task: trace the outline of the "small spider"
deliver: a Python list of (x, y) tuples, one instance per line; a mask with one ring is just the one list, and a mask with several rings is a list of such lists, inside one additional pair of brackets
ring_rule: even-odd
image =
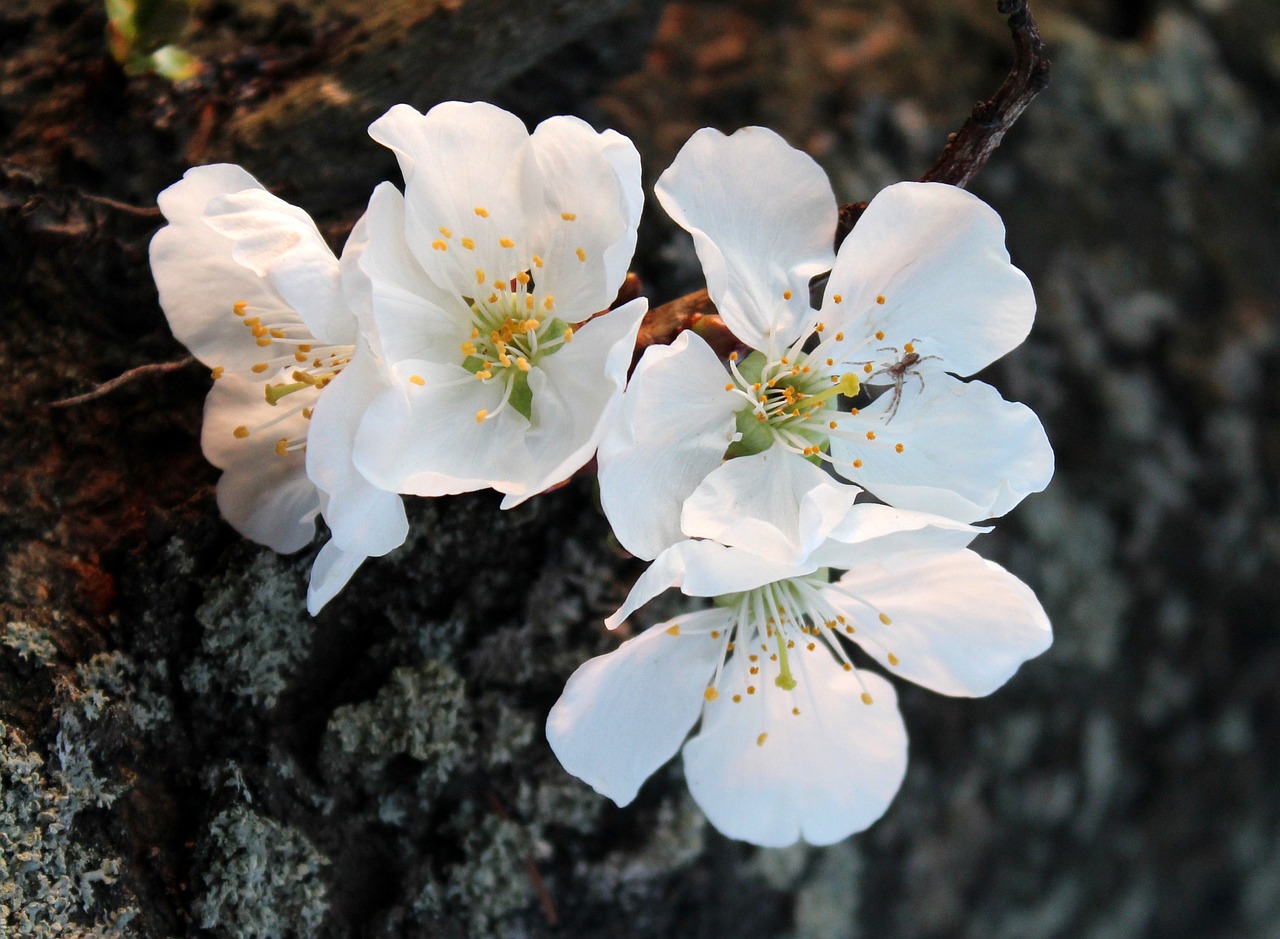
[(897, 361), (873, 372), (867, 379), (868, 384), (879, 375), (887, 375), (893, 382), (892, 399), (889, 411), (885, 419), (886, 424), (890, 422), (896, 414), (902, 398), (902, 388), (908, 376), (914, 376), (920, 383), (922, 391), (926, 381), (916, 368), (921, 361), (941, 359), (936, 355), (922, 356), (914, 350), (914, 344), (920, 340), (913, 340), (904, 347), (906, 351), (902, 353), (897, 347), (882, 347), (876, 351), (890, 351), (899, 357)]

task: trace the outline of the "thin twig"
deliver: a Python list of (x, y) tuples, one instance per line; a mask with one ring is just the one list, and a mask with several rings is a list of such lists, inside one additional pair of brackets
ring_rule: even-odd
[[(526, 854), (522, 856), (527, 875), (539, 898), (548, 925), (553, 926), (558, 925), (558, 914), (550, 893), (531, 855)], [(510, 821), (510, 817), (501, 801), (494, 791), (490, 790), (485, 793), (486, 802), (495, 815), (504, 821)]]
[(165, 374), (183, 369), (197, 361), (194, 357), (188, 356), (180, 360), (163, 363), (151, 363), (133, 368), (83, 394), (59, 400), (51, 403), (50, 407), (65, 408), (89, 402), (104, 396), (115, 390), (128, 384), (139, 378), (156, 374)]
[[(1026, 0), (997, 0), (997, 11), (1007, 17), (1016, 57), (1009, 74), (990, 100), (978, 104), (958, 132), (949, 135), (942, 153), (921, 181), (949, 183), (963, 189), (974, 178), (1028, 105), (1048, 85), (1050, 65), (1044, 54), (1044, 46)], [(706, 291), (702, 290), (652, 308), (642, 323), (636, 350), (637, 357), (651, 344), (668, 344), (684, 329), (707, 327), (713, 322), (727, 337), (725, 349), (731, 349), (737, 343), (723, 326)], [(837, 249), (866, 208), (867, 202), (840, 205), (835, 240)]]

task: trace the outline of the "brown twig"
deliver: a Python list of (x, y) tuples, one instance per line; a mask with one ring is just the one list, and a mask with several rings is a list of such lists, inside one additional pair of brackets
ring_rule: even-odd
[[(977, 104), (958, 132), (949, 135), (943, 151), (921, 181), (947, 183), (963, 189), (977, 174), (1024, 110), (1049, 81), (1050, 64), (1044, 53), (1044, 46), (1026, 0), (997, 0), (997, 11), (1007, 17), (1016, 57), (1009, 74), (990, 100)], [(668, 344), (684, 329), (697, 328), (700, 323), (713, 332), (719, 339), (711, 344), (719, 352), (731, 350), (738, 344), (720, 320), (705, 289), (652, 308), (642, 323), (636, 350), (637, 357), (651, 344)], [(867, 206), (866, 202), (840, 205), (834, 244), (839, 247)]]
[[(553, 926), (559, 925), (558, 914), (550, 893), (531, 855), (525, 854), (522, 858), (527, 874), (539, 898), (548, 925)], [(510, 816), (497, 794), (490, 790), (485, 793), (486, 802), (495, 815), (504, 821), (510, 821)]]
[(133, 368), (83, 394), (51, 402), (51, 407), (64, 408), (80, 405), (104, 396), (115, 390), (128, 384), (139, 378), (156, 374), (165, 374), (182, 369), (196, 362), (195, 357), (188, 356), (180, 360), (163, 363), (151, 363)]

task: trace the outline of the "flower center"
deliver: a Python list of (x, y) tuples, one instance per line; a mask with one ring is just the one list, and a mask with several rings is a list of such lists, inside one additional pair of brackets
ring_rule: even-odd
[[(893, 623), (889, 615), (828, 581), (829, 571), (821, 570), (809, 575), (777, 581), (746, 592), (718, 597), (715, 604), (734, 613), (728, 629), (712, 631), (711, 637), (722, 641), (720, 660), (704, 696), (709, 701), (719, 697), (718, 687), (726, 668), (741, 668), (747, 695), (766, 694), (769, 683), (782, 692), (792, 692), (806, 676), (802, 657), (809, 654), (831, 655), (841, 662), (843, 669), (862, 685), (842, 639), (847, 639), (863, 627), (864, 639), (881, 648), (887, 639), (884, 629)], [(833, 588), (855, 604), (865, 607), (868, 615), (857, 624), (833, 606), (822, 592)], [(868, 706), (874, 702), (863, 685), (861, 699)], [(886, 661), (895, 666), (900, 663), (896, 655), (889, 651)], [(741, 703), (741, 694), (733, 695), (733, 703)]]
[[(264, 403), (276, 409), (282, 400), (288, 398), (289, 406), (272, 413), (255, 426), (241, 425), (233, 429), (236, 439), (247, 439), (276, 426), (299, 413), (308, 421), (320, 392), (349, 363), (354, 353), (354, 346), (321, 343), (315, 339), (296, 312), (290, 308), (272, 309), (252, 307), (245, 301), (236, 301), (231, 309), (249, 332), (256, 345), (264, 350), (264, 358), (250, 367), (253, 374), (272, 376), (264, 385)], [(304, 433), (293, 437), (279, 437), (274, 448), (281, 457), (305, 450), (306, 437)], [(224, 373), (224, 368), (219, 366), (212, 369), (212, 377), (217, 381)]]
[(739, 366), (734, 353), (730, 355), (729, 367), (733, 379), (725, 389), (738, 393), (747, 403), (737, 412), (736, 425), (739, 437), (727, 450), (726, 458), (760, 453), (777, 443), (806, 457), (817, 458), (826, 445), (828, 432), (835, 426), (830, 419), (838, 404), (838, 395), (853, 396), (859, 394), (859, 381), (855, 373), (832, 374), (829, 360), (820, 366), (810, 355), (793, 350), (773, 361), (762, 352), (756, 350)]
[[(481, 382), (499, 381), (505, 386), (502, 402), (496, 409), (477, 412), (477, 422), (484, 422), (509, 406), (529, 420), (532, 413), (532, 394), (528, 380), (529, 369), (573, 340), (574, 329), (553, 314), (555, 301), (552, 295), (538, 295), (527, 270), (509, 281), (495, 280), (488, 296), (470, 298), (471, 326), (468, 338), (460, 344), (461, 364)], [(484, 271), (476, 269), (477, 284), (485, 285)]]

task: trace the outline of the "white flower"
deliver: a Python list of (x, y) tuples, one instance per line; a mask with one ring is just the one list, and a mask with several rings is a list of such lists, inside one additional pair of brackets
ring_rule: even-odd
[[(632, 801), (643, 781), (678, 750), (697, 721), (700, 729), (683, 747), (684, 770), (691, 792), (717, 829), (731, 837), (766, 846), (784, 846), (798, 839), (826, 845), (867, 827), (887, 809), (905, 773), (907, 741), (890, 683), (854, 665), (849, 645), (856, 645), (890, 671), (944, 695), (987, 695), (1052, 642), (1049, 622), (1031, 591), (1017, 578), (965, 548), (980, 530), (942, 517), (853, 502), (857, 488), (838, 484), (804, 460), (782, 462), (783, 495), (761, 491), (754, 483), (766, 468), (751, 463), (779, 459), (776, 451), (731, 461), (716, 471), (685, 508), (685, 528), (696, 531), (709, 519), (712, 533), (739, 546), (707, 540), (683, 540), (660, 554), (607, 625), (611, 628), (669, 586), (691, 596), (716, 598), (715, 606), (657, 625), (576, 670), (547, 720), (548, 740), (564, 767), (622, 806)], [(744, 520), (740, 526), (725, 526), (727, 517)]]
[(385, 489), (420, 495), (439, 495), (492, 487), (504, 493), (507, 508), (563, 480), (589, 460), (620, 399), (645, 303), (640, 299), (599, 317), (615, 298), (633, 252), (642, 200), (638, 155), (628, 140), (613, 132), (597, 133), (575, 117), (551, 117), (530, 135), (518, 118), (489, 104), (448, 102), (423, 115), (401, 104), (372, 124), (370, 135), (395, 151), (405, 177), (405, 197), (382, 189), (371, 206), (364, 268), (372, 281), (374, 331), (392, 386), (371, 404), (359, 429), (356, 462), (363, 474)]
[[(678, 525), (682, 503), (721, 460), (780, 447), (802, 457), (830, 462), (837, 472), (894, 505), (970, 521), (1003, 515), (1028, 494), (1046, 486), (1053, 469), (1052, 452), (1036, 415), (1022, 405), (1005, 401), (988, 384), (961, 381), (1018, 345), (1030, 329), (1036, 305), (1025, 275), (1009, 263), (1002, 224), (993, 210), (963, 190), (940, 184), (900, 183), (879, 193), (833, 257), (837, 206), (826, 177), (813, 160), (764, 128), (751, 127), (728, 137), (709, 129), (696, 132), (658, 182), (656, 195), (673, 218), (692, 234), (715, 306), (733, 334), (756, 351), (725, 369), (705, 341), (687, 331), (668, 347), (648, 348), (631, 379), (619, 420), (601, 444), (599, 456), (602, 501), (619, 540), (633, 553), (649, 559), (684, 535)], [(840, 405), (864, 384), (888, 389), (861, 411)], [(821, 311), (810, 308), (809, 280), (831, 269)]]
[(366, 244), (363, 222), (353, 233), (339, 263), (306, 213), (271, 195), (242, 168), (225, 164), (193, 168), (158, 197), (168, 222), (151, 241), (151, 264), (163, 307), (175, 336), (211, 369), (215, 382), (206, 402), (202, 444), (207, 459), (224, 471), (216, 493), (222, 514), (241, 534), (285, 554), (309, 544), (317, 515), (323, 514), (333, 534), (314, 564), (308, 606), (314, 614), (339, 590), (366, 556), (382, 555), (402, 543), (408, 530), (402, 503), (394, 493), (380, 492), (353, 470), (350, 449), (363, 404), (386, 386), (371, 352), (358, 338), (358, 310), (368, 307), (370, 287), (355, 265)]

